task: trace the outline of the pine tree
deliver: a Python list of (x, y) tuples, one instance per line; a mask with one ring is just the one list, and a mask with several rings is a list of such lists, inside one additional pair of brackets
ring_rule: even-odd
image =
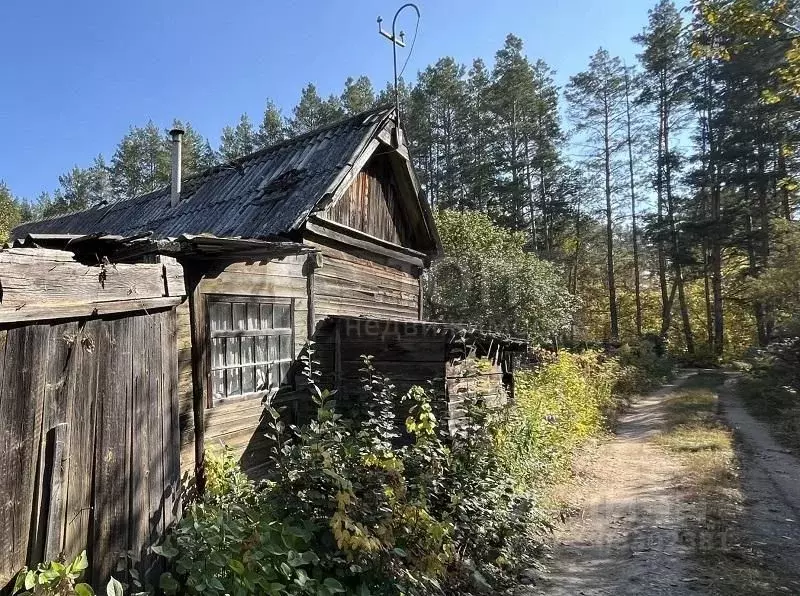
[(110, 163), (111, 187), (116, 198), (128, 198), (150, 192), (169, 183), (170, 173), (170, 154), (161, 129), (151, 121), (143, 127), (132, 127), (118, 145)]
[(683, 31), (683, 24), (679, 13), (672, 0), (661, 0), (649, 13), (648, 25), (644, 32), (632, 39), (643, 46), (643, 53), (639, 56), (642, 66), (642, 101), (654, 107), (658, 116), (658, 144), (655, 175), (658, 207), (659, 271), (662, 300), (662, 334), (666, 334), (670, 326), (672, 306), (672, 299), (667, 295), (665, 235), (668, 239), (674, 287), (677, 291), (685, 344), (689, 352), (694, 352), (694, 343), (685, 291), (685, 284), (679, 233), (676, 199), (674, 192), (676, 182), (673, 172), (680, 160), (671, 140), (679, 133), (678, 124), (687, 105), (689, 76), (687, 39)]
[(601, 48), (591, 57), (588, 70), (571, 77), (566, 92), (576, 131), (581, 134), (589, 151), (587, 167), (596, 171), (602, 180), (605, 209), (606, 247), (606, 279), (608, 291), (611, 339), (619, 339), (619, 324), (614, 263), (614, 196), (618, 189), (616, 177), (619, 150), (624, 147), (625, 113), (625, 70), (619, 58), (611, 57), (607, 51)]
[(264, 113), (256, 138), (257, 144), (261, 147), (266, 147), (278, 143), (286, 138), (286, 125), (281, 110), (272, 100), (268, 100)]
[(0, 241), (5, 242), (9, 237), (11, 230), (22, 221), (22, 215), (19, 202), (13, 196), (7, 185), (0, 179)]
[(241, 115), (239, 122), (235, 127), (228, 126), (224, 127), (222, 131), (219, 151), (220, 155), (224, 161), (230, 161), (249, 154), (255, 151), (258, 147), (258, 141), (257, 134), (247, 113)]
[(334, 123), (343, 117), (344, 111), (337, 97), (331, 96), (326, 100), (322, 99), (318, 93), (316, 87), (313, 83), (309, 83), (303, 90), (298, 104), (293, 110), (293, 116), (288, 123), (288, 129), (290, 136), (296, 136), (325, 126)]
[(361, 76), (354, 80), (351, 76), (347, 78), (340, 100), (343, 110), (346, 115), (353, 115), (368, 110), (376, 105), (376, 98), (375, 93), (369, 78), (365, 76)]

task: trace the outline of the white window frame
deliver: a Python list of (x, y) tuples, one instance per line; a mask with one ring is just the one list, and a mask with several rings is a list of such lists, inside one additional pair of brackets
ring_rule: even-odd
[[(295, 359), (295, 306), (293, 298), (246, 295), (206, 294), (205, 298), (206, 318), (206, 330), (208, 341), (207, 376), (207, 406), (212, 407), (231, 402), (274, 395), (280, 388), (289, 384), (289, 372)], [(212, 311), (220, 304), (231, 306), (230, 328), (217, 328)], [(288, 306), (289, 316), (289, 326), (274, 327), (274, 306)], [(248, 362), (243, 361), (243, 351), (246, 338), (254, 338), (250, 343), (251, 355)], [(262, 323), (263, 308), (270, 308), (271, 326), (266, 328)], [(289, 342), (289, 355), (281, 357), (280, 343), (285, 340), (279, 338), (286, 338)], [(263, 372), (268, 383), (267, 387), (257, 387), (259, 372)], [(258, 307), (259, 323), (254, 327), (251, 316), (253, 307)], [(231, 392), (228, 383), (238, 375), (238, 392)], [(214, 395), (222, 372), (223, 396)], [(270, 341), (277, 341), (273, 358), (269, 358)], [(258, 348), (262, 346), (264, 360), (257, 360)], [(232, 352), (227, 349), (229, 340), (237, 346)], [(247, 381), (246, 372), (252, 372), (251, 383)], [(277, 371), (278, 383), (272, 383)], [(232, 354), (234, 362), (227, 361)], [(237, 312), (245, 317), (237, 317)], [(259, 346), (261, 338), (265, 341)], [(250, 386), (253, 390), (244, 390)], [(232, 377), (231, 371), (236, 371)]]

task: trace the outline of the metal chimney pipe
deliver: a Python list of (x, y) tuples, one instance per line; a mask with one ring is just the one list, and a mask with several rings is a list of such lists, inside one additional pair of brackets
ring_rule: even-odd
[(172, 207), (176, 207), (179, 203), (180, 199), (182, 176), (182, 138), (185, 132), (182, 128), (174, 128), (169, 132), (172, 144), (171, 149), (171, 188), (170, 203)]

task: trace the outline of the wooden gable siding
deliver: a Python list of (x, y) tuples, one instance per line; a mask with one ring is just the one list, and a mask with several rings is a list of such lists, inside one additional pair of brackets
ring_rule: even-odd
[[(201, 266), (202, 277), (197, 288), (197, 311), (190, 314), (202, 331), (202, 339), (207, 343), (206, 326), (207, 295), (220, 295), (287, 298), (294, 299), (294, 317), (295, 355), (299, 355), (307, 339), (307, 280), (304, 269), (306, 255), (294, 255), (285, 257), (260, 261), (225, 263), (208, 263)], [(264, 405), (261, 398), (246, 398), (241, 400), (204, 408), (204, 444), (207, 449), (219, 449), (224, 445), (233, 449), (245, 471), (252, 473), (265, 464), (269, 447), (264, 439), (263, 417)], [(183, 336), (178, 338), (178, 343), (189, 347), (188, 353), (181, 353), (185, 363), (181, 370), (181, 451), (180, 460), (182, 473), (191, 473), (195, 463), (195, 439), (192, 378), (191, 329), (187, 318), (187, 326), (180, 326)], [(203, 394), (207, 395), (208, 362), (204, 359), (198, 363), (204, 383)], [(290, 395), (281, 399), (291, 399)]]
[(399, 245), (409, 247), (415, 246), (412, 229), (401, 205), (397, 182), (391, 163), (386, 156), (379, 155), (372, 158), (357, 176), (340, 200), (330, 207), (321, 217), (341, 224), (383, 240)]

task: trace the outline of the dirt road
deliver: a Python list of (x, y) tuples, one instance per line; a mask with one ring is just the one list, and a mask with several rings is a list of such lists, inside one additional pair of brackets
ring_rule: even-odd
[(766, 429), (745, 412), (726, 384), (715, 389), (719, 393), (723, 416), (736, 431), (736, 451), (742, 468), (733, 516), (728, 512), (720, 525), (706, 523), (719, 512), (704, 510), (686, 481), (687, 473), (683, 459), (657, 446), (652, 440), (665, 428), (664, 400), (677, 394), (694, 373), (684, 373), (671, 385), (637, 401), (620, 422), (616, 436), (578, 462), (576, 479), (562, 489), (562, 495), (579, 512), (555, 530), (553, 553), (546, 572), (535, 578), (535, 585), (521, 586), (516, 593), (567, 596), (727, 594), (800, 593), (800, 514), (800, 463), (775, 444)]

